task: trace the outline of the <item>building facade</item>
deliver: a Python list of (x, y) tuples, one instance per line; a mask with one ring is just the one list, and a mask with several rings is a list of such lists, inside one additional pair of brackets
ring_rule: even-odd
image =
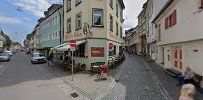
[(146, 56), (147, 52), (147, 45), (146, 30), (146, 23), (147, 25), (145, 16), (147, 4), (146, 2), (143, 6), (142, 10), (138, 16), (137, 19), (138, 17), (138, 28), (139, 34), (139, 38), (138, 42), (139, 40), (138, 45), (138, 53), (137, 54), (141, 55)]
[(152, 21), (159, 12), (161, 10), (168, 0), (149, 0), (147, 1), (146, 14), (145, 12), (146, 24), (147, 22), (146, 27), (147, 37), (148, 49), (147, 49), (149, 57), (151, 58), (149, 59), (156, 61), (157, 59), (158, 50), (156, 49), (158, 48), (157, 44), (157, 40), (158, 38), (156, 33), (158, 32), (155, 32), (155, 27), (161, 27), (159, 26), (154, 26), (156, 25), (152, 23)]
[(4, 48), (5, 37), (3, 35), (3, 31), (0, 26), (0, 52), (3, 52)]
[(203, 65), (202, 59), (203, 55), (203, 37), (202, 28), (203, 22), (202, 18), (203, 14), (203, 0), (169, 0), (154, 19), (152, 22), (157, 26), (159, 26), (160, 27), (156, 27), (158, 38), (157, 45), (159, 46), (158, 51), (158, 58), (157, 62), (162, 65), (163, 65), (164, 68), (172, 68), (182, 72), (184, 72), (187, 66), (191, 68), (196, 74), (203, 76), (203, 69), (202, 65)]
[[(67, 44), (70, 40), (74, 40), (81, 45), (76, 46), (76, 50), (74, 54), (74, 58), (76, 62), (77, 63), (86, 64), (88, 69), (89, 68), (96, 63), (103, 63), (108, 64), (108, 60), (109, 56), (117, 55), (122, 51), (123, 37), (122, 39), (123, 31), (123, 21), (124, 23), (123, 14), (123, 9), (125, 8), (124, 4), (122, 0), (65, 0), (64, 3), (64, 40)], [(109, 52), (109, 50), (108, 46), (111, 42), (114, 46), (113, 51)]]
[(36, 49), (37, 47), (39, 51), (40, 50), (46, 53), (48, 52), (50, 48), (54, 47), (63, 43), (63, 6), (59, 4), (53, 4), (52, 6), (48, 8), (48, 10), (44, 12), (45, 17), (38, 20), (38, 24), (35, 28), (35, 34), (37, 35), (34, 35), (35, 40), (36, 40), (34, 44), (36, 45)]
[(132, 53), (133, 53), (137, 54), (138, 50), (138, 44), (139, 36), (138, 32), (139, 34), (138, 29), (138, 25), (137, 27), (127, 30), (126, 30), (125, 34), (126, 32), (125, 40), (126, 50)]

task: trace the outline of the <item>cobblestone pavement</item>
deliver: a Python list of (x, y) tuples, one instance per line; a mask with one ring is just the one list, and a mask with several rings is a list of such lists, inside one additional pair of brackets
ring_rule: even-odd
[(151, 71), (146, 68), (146, 65), (144, 61), (139, 57), (133, 55), (129, 56), (127, 53), (126, 58), (126, 59), (117, 69), (113, 69), (111, 72), (111, 75), (120, 81), (114, 85), (116, 86), (114, 86), (104, 97), (103, 95), (103, 100), (118, 100), (118, 97), (122, 99), (119, 100), (162, 100), (170, 100), (171, 98), (168, 94), (166, 90), (161, 86), (159, 82), (157, 82), (157, 79)]
[[(181, 87), (175, 85), (179, 82), (165, 73), (164, 74), (164, 69), (154, 62), (146, 62), (144, 58), (139, 56), (134, 55), (128, 56), (130, 55), (126, 54), (126, 59), (118, 68), (111, 70), (111, 75), (117, 79), (121, 82), (116, 83), (116, 85), (112, 88), (110, 92), (109, 92), (105, 94), (107, 95), (103, 96), (103, 100), (117, 100), (119, 99), (117, 98), (122, 98), (118, 100), (167, 100), (177, 100), (179, 96)], [(203, 94), (197, 93), (197, 97), (196, 100), (202, 100), (203, 96)]]
[[(168, 92), (171, 97), (175, 100), (177, 100), (180, 94), (180, 90), (182, 88), (175, 85), (179, 82), (177, 80), (171, 77), (165, 73), (164, 73), (163, 69), (164, 71), (164, 69), (154, 62), (149, 62), (148, 64), (150, 68), (158, 78), (160, 81), (163, 87), (165, 87), (165, 88)], [(200, 94), (198, 91), (197, 93), (196, 100), (202, 100), (203, 96), (203, 94)]]
[(55, 76), (52, 77), (60, 77), (60, 79), (61, 79), (74, 90), (75, 90), (76, 93), (79, 93), (83, 95), (89, 99), (94, 100), (94, 99), (98, 99), (99, 95), (100, 95), (105, 91), (106, 91), (111, 84), (113, 84), (114, 80), (113, 76), (112, 78), (111, 76), (110, 80), (98, 81), (99, 82), (95, 81), (97, 79), (96, 75), (92, 76), (91, 75), (86, 73), (87, 72), (82, 72), (74, 73), (74, 81), (71, 81), (71, 75), (70, 71), (64, 71), (63, 67), (61, 66), (54, 65), (50, 66), (47, 66), (47, 64), (43, 64), (45, 65), (40, 65), (42, 66), (41, 68), (46, 71), (51, 73)]

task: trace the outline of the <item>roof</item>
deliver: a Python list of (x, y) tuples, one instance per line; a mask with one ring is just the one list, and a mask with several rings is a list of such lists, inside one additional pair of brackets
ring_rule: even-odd
[(154, 23), (164, 12), (173, 2), (175, 0), (168, 0), (167, 2), (160, 11), (157, 15), (153, 20), (152, 23)]
[(48, 11), (55, 7), (60, 8), (64, 5), (58, 4), (53, 4), (47, 9)]
[(122, 8), (125, 9), (125, 6), (123, 0), (118, 0), (121, 5)]
[[(56, 10), (54, 12), (47, 16), (44, 16), (46, 17), (42, 19), (38, 24), (42, 23), (42, 22), (48, 18), (57, 11), (61, 9), (63, 6), (59, 4), (52, 4), (52, 6), (47, 9), (50, 10), (53, 6), (53, 5), (57, 6), (56, 5), (58, 6)], [(45, 12), (46, 12), (46, 11), (45, 10)], [(39, 18), (39, 20), (40, 20), (40, 19)]]

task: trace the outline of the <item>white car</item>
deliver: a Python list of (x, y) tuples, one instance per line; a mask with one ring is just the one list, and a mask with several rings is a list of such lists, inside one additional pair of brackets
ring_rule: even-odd
[(41, 53), (37, 52), (36, 52), (32, 54), (31, 63), (33, 64), (46, 63), (47, 61), (46, 57)]
[(7, 53), (0, 53), (0, 61), (8, 61), (6, 62), (10, 61), (10, 55)]
[(5, 53), (8, 53), (11, 57), (13, 54), (13, 52), (11, 51), (5, 51)]

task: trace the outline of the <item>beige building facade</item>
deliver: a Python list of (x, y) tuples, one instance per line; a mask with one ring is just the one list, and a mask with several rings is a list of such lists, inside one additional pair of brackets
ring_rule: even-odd
[(191, 68), (195, 73), (201, 76), (203, 76), (203, 69), (202, 65), (203, 65), (202, 59), (203, 55), (203, 35), (202, 28), (203, 22), (202, 18), (203, 14), (203, 0), (169, 0), (152, 22), (157, 26), (161, 26), (160, 27), (156, 27), (156, 33), (158, 36), (158, 40), (157, 45), (159, 46), (158, 51), (158, 58), (157, 62), (162, 65), (163, 65), (164, 68), (171, 68), (184, 72), (187, 66)]
[[(108, 64), (108, 59), (110, 56), (119, 55), (120, 52), (121, 54), (123, 41), (122, 35), (123, 37), (123, 21), (124, 23), (123, 14), (123, 9), (125, 8), (124, 4), (122, 0), (65, 0), (64, 3), (64, 42), (67, 43), (71, 40), (75, 40), (77, 44), (76, 49), (74, 53), (74, 59), (76, 63), (86, 64), (88, 69), (89, 68), (95, 64), (101, 64), (103, 63)], [(109, 47), (107, 46), (111, 43), (114, 45), (113, 50), (109, 52)]]

